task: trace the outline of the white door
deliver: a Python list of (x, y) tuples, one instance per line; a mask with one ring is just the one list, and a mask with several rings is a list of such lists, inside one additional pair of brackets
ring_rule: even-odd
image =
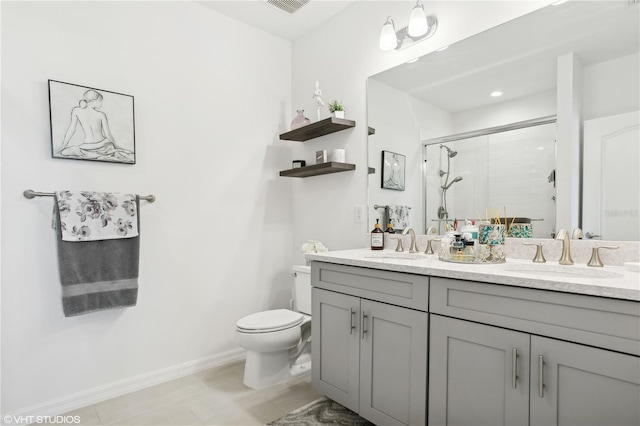
[(584, 122), (583, 192), (583, 202), (582, 223), (583, 231), (601, 236), (603, 240), (640, 240), (640, 203), (640, 111), (623, 114), (590, 120)]

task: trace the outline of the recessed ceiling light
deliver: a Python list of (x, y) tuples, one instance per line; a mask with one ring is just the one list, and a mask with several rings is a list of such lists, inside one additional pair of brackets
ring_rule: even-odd
[(550, 4), (553, 6), (556, 6), (564, 3), (568, 1), (569, 0), (559, 0), (557, 1), (556, 1)]
[(503, 95), (503, 92), (501, 91), (494, 91), (489, 95), (493, 97), (498, 97)]
[(410, 64), (418, 61), (419, 58), (418, 57), (416, 58), (411, 59), (405, 62), (408, 64)]
[(436, 50), (437, 51), (443, 51), (449, 48), (449, 45), (446, 45)]

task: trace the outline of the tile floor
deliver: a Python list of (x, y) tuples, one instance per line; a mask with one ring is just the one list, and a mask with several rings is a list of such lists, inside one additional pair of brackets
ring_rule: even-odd
[(80, 416), (81, 425), (125, 425), (129, 426), (156, 425), (174, 425), (178, 426), (197, 425), (263, 425), (280, 417), (322, 396), (312, 389), (309, 375), (265, 389), (257, 390), (247, 388), (242, 382), (244, 361), (211, 369), (73, 411), (64, 415)]

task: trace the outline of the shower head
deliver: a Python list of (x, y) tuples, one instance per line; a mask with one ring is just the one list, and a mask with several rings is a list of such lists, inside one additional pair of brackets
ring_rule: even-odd
[(454, 150), (453, 150), (446, 146), (441, 144), (440, 146), (441, 150), (443, 148), (447, 150), (449, 158), (452, 158), (456, 156), (458, 152)]
[(462, 180), (464, 179), (460, 176), (458, 176), (454, 178), (449, 184), (441, 186), (442, 189), (444, 190), (448, 190), (453, 184)]

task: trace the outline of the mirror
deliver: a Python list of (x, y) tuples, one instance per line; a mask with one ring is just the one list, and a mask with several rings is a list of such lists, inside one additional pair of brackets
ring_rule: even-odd
[[(589, 226), (585, 231), (609, 239), (598, 221), (579, 216), (589, 214), (580, 197), (581, 178), (592, 173), (591, 161), (582, 163), (582, 140), (588, 140), (592, 121), (623, 114), (640, 115), (640, 3), (594, 1), (590, 2), (571, 2), (543, 8), (435, 52), (370, 77), (367, 81), (369, 189), (369, 222), (385, 222), (385, 206), (409, 206), (410, 226), (424, 234), (431, 225), (442, 233), (445, 221), (456, 219), (483, 220), (487, 216), (530, 218), (535, 237), (552, 237), (557, 228), (566, 223)], [(390, 151), (405, 156), (405, 191), (381, 188), (382, 151)], [(637, 190), (622, 197), (602, 197), (608, 199), (625, 199), (625, 206), (602, 206), (596, 209), (603, 218), (609, 212), (623, 212), (638, 222), (638, 195)], [(602, 174), (601, 182), (625, 179), (618, 171), (615, 177), (606, 177), (603, 172), (613, 168), (604, 166), (593, 172)], [(633, 158), (635, 173), (625, 178), (637, 180), (638, 158)], [(623, 191), (622, 186), (609, 184), (606, 191)], [(637, 126), (626, 124), (630, 135), (637, 135)], [(574, 220), (565, 205), (576, 210), (578, 219)], [(577, 184), (560, 185), (574, 175)], [(639, 239), (632, 233), (625, 238), (616, 233), (616, 239)], [(502, 96), (492, 98), (491, 92), (502, 90)], [(574, 65), (567, 70), (567, 61)], [(572, 126), (576, 116), (581, 118)]]

